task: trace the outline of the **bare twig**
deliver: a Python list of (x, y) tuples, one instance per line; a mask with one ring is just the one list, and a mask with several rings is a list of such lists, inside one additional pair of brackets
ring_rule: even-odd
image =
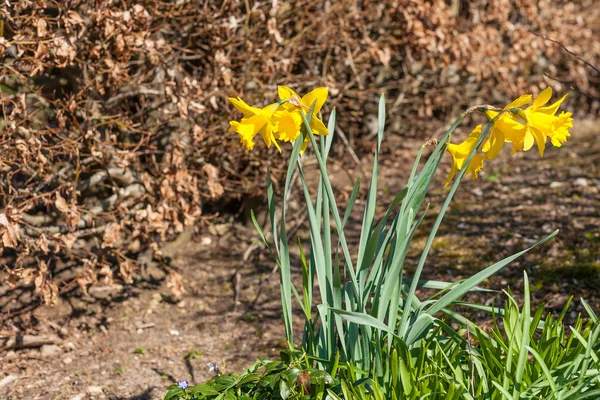
[(554, 81), (558, 82), (567, 86), (571, 89), (587, 97), (591, 100), (596, 101), (600, 101), (600, 98), (594, 96), (587, 92), (580, 90), (574, 83), (562, 80), (555, 77), (553, 77), (546, 73), (544, 73), (544, 76)]
[(557, 40), (551, 39), (543, 35), (537, 33), (533, 33), (534, 35), (539, 37), (545, 40), (549, 41), (558, 45), (565, 51), (577, 59), (582, 62), (587, 66), (595, 71), (599, 74), (600, 74), (600, 69), (599, 69), (584, 59), (580, 56), (568, 49), (567, 47)]
[(122, 99), (129, 97), (136, 96), (141, 94), (150, 95), (161, 95), (165, 93), (159, 90), (144, 88), (146, 87), (125, 87), (122, 92), (110, 98), (106, 102), (106, 106), (111, 105)]
[(361, 176), (365, 177), (366, 175), (363, 169), (359, 159), (356, 153), (350, 144), (345, 134), (339, 126), (335, 128), (337, 132), (338, 133), (340, 138), (344, 144), (348, 151), (358, 168), (361, 174)]
[[(570, 50), (563, 44), (557, 40), (551, 39), (543, 35), (537, 33), (533, 33), (534, 35), (552, 43), (556, 44), (562, 48), (566, 52), (573, 57), (580, 61), (585, 65), (590, 68), (597, 73), (600, 74), (600, 69), (595, 66), (577, 54)], [(565, 85), (571, 89), (587, 97), (593, 101), (600, 101), (600, 98), (593, 95), (578, 88), (575, 83), (560, 79), (556, 77), (551, 76), (544, 72), (544, 76), (550, 79)]]
[(6, 341), (3, 347), (5, 350), (27, 348), (33, 348), (40, 347), (46, 344), (54, 344), (59, 342), (59, 337), (52, 335), (42, 335), (38, 336), (30, 335), (15, 335), (13, 336), (5, 337)]
[(101, 182), (106, 178), (109, 177), (114, 180), (118, 181), (125, 185), (129, 185), (134, 182), (135, 178), (131, 170), (127, 168), (112, 167), (102, 171), (97, 172), (89, 178), (79, 183), (77, 190), (82, 191), (88, 190)]

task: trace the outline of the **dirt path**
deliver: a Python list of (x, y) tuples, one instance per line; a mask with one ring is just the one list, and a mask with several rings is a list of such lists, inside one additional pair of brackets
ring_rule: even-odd
[[(214, 227), (211, 235), (208, 231), (176, 251), (172, 264), (181, 276), (185, 293), (175, 299), (165, 281), (158, 283), (147, 280), (121, 291), (99, 285), (86, 296), (70, 296), (54, 308), (42, 307), (5, 323), (0, 334), (55, 335), (55, 345), (19, 350), (0, 350), (0, 399), (160, 399), (168, 385), (180, 379), (198, 383), (210, 377), (207, 364), (215, 361), (224, 372), (241, 371), (259, 357), (277, 357), (283, 340), (277, 274), (265, 283), (273, 264), (266, 255), (254, 252), (246, 263), (240, 260), (257, 236), (244, 226), (225, 223)], [(530, 274), (536, 304), (544, 301), (550, 310), (557, 311), (571, 294), (584, 297), (600, 309), (600, 295), (596, 292), (600, 279), (600, 145), (597, 125), (582, 123), (564, 148), (548, 150), (543, 161), (533, 152), (515, 157), (506, 154), (487, 165), (481, 181), (464, 183), (435, 242), (425, 273), (425, 278), (451, 280), (467, 276), (504, 257), (525, 247), (545, 233), (561, 228), (558, 239), (513, 264), (485, 284), (499, 290), (509, 285), (519, 293), (523, 268)], [(393, 136), (387, 140), (382, 170), (381, 192), (390, 199), (405, 181), (419, 142), (406, 143)], [(429, 227), (446, 191), (442, 184), (450, 165), (447, 159), (443, 169), (438, 175), (430, 201), (433, 209), (424, 224)], [(350, 159), (347, 166), (334, 165), (335, 185), (341, 190), (340, 199), (350, 190), (353, 165)], [(408, 263), (414, 265), (419, 248), (427, 238), (422, 233)], [(260, 286), (262, 290), (257, 302), (253, 304)], [(573, 307), (571, 318), (581, 309)], [(364, 169), (369, 170), (369, 161), (365, 160)]]

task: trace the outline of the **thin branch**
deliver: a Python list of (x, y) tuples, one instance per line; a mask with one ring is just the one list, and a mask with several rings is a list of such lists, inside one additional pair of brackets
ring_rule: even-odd
[(122, 92), (108, 99), (105, 104), (108, 106), (118, 101), (128, 97), (136, 96), (141, 94), (150, 95), (161, 95), (165, 93), (159, 90), (144, 88), (146, 87), (127, 87), (122, 89)]
[(600, 69), (599, 69), (581, 57), (575, 53), (571, 51), (564, 45), (560, 42), (556, 40), (548, 38), (543, 35), (537, 33), (533, 33), (534, 35), (539, 37), (545, 40), (549, 41), (558, 45), (565, 51), (574, 57), (579, 60), (599, 74), (600, 74)]
[(360, 172), (363, 177), (367, 177), (363, 169), (359, 159), (357, 155), (350, 144), (346, 136), (339, 126), (335, 128), (337, 133), (338, 133), (340, 138), (348, 150), (348, 151), (359, 169)]
[(574, 83), (566, 81), (561, 80), (557, 78), (551, 76), (546, 73), (543, 75), (547, 77), (547, 78), (568, 86), (569, 88), (587, 97), (593, 101), (600, 101), (600, 98), (594, 96), (590, 94), (579, 89)]

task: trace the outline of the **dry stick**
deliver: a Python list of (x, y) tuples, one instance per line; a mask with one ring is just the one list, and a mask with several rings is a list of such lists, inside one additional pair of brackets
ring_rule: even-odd
[[(577, 59), (596, 72), (600, 75), (600, 69), (599, 69), (584, 59), (580, 56), (570, 50), (564, 45), (560, 42), (556, 40), (548, 38), (540, 34), (534, 33), (534, 35), (551, 42), (556, 44), (562, 48), (566, 52)], [(594, 101), (600, 101), (600, 98), (594, 96), (590, 94), (579, 89), (574, 83), (566, 81), (553, 77), (546, 73), (543, 75), (550, 79), (565, 85), (571, 89), (579, 93), (584, 95), (590, 99)]]
[(346, 136), (342, 130), (338, 127), (336, 127), (336, 130), (344, 144), (347, 148), (351, 156), (358, 167), (363, 177), (367, 177), (363, 169), (359, 159), (357, 155), (351, 146)]
[(162, 91), (153, 89), (149, 89), (144, 87), (128, 87), (129, 90), (125, 90), (118, 94), (110, 98), (106, 101), (106, 105), (110, 105), (122, 99), (129, 97), (136, 96), (141, 94), (150, 95), (162, 95), (165, 93)]
[(556, 40), (548, 38), (542, 35), (537, 33), (533, 33), (534, 35), (539, 37), (545, 40), (549, 41), (558, 45), (564, 50), (568, 53), (576, 58), (595, 71), (600, 74), (600, 69), (599, 69), (581, 57), (575, 53), (571, 51), (564, 45), (560, 42)]
[(562, 80), (555, 77), (553, 77), (546, 73), (543, 75), (550, 79), (565, 85), (569, 87), (571, 89), (585, 96), (594, 101), (600, 101), (600, 98), (594, 96), (590, 94), (579, 89), (574, 83)]
[(354, 62), (351, 50), (347, 43), (346, 42), (345, 48), (346, 48), (349, 64), (357, 82), (360, 90), (364, 90), (364, 86), (359, 75)]
[(55, 335), (40, 335), (14, 334), (3, 338), (7, 340), (5, 341), (3, 349), (6, 350), (14, 349), (31, 348), (35, 348), (40, 347), (47, 344), (56, 344), (61, 340)]
[(42, 301), (38, 301), (31, 304), (17, 311), (11, 312), (9, 309), (9, 312), (0, 317), (0, 323), (4, 323), (10, 319), (17, 316), (28, 312), (42, 305)]

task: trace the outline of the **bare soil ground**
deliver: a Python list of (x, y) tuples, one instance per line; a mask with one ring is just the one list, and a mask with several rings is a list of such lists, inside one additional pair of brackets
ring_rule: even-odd
[[(0, 336), (7, 338), (25, 334), (46, 337), (51, 344), (16, 350), (0, 350), (0, 399), (160, 399), (168, 385), (183, 378), (197, 384), (211, 377), (207, 364), (216, 361), (223, 372), (241, 371), (259, 357), (278, 357), (284, 338), (279, 307), (278, 276), (270, 274), (274, 263), (259, 249), (243, 256), (258, 237), (243, 223), (224, 218), (172, 253), (172, 265), (183, 278), (184, 294), (176, 299), (164, 280), (147, 278), (124, 288), (95, 285), (86, 297), (75, 292), (63, 297), (57, 307), (38, 307), (8, 319), (4, 308)], [(505, 154), (487, 165), (480, 181), (464, 183), (448, 213), (431, 253), (424, 278), (446, 280), (463, 278), (527, 246), (540, 237), (557, 229), (562, 230), (557, 238), (509, 266), (484, 285), (499, 290), (509, 287), (520, 294), (524, 269), (529, 273), (535, 304), (544, 304), (551, 313), (560, 310), (570, 295), (586, 298), (597, 309), (600, 305), (600, 296), (597, 290), (600, 280), (600, 147), (598, 123), (579, 123), (570, 141), (561, 149), (549, 148), (543, 160), (533, 151), (515, 156)], [(405, 142), (398, 136), (386, 137), (380, 186), (384, 204), (400, 189), (408, 174), (420, 141)], [(408, 264), (414, 266), (419, 251), (447, 190), (442, 185), (450, 165), (448, 159), (432, 186), (431, 208)], [(350, 191), (359, 170), (349, 157), (343, 157), (344, 163), (331, 165), (341, 204)], [(20, 308), (16, 298), (4, 306), (7, 311)], [(572, 319), (583, 309), (576, 303), (568, 317)], [(370, 160), (365, 158), (362, 169), (369, 171)], [(358, 226), (360, 213), (353, 222)], [(492, 298), (478, 300), (491, 302)]]

